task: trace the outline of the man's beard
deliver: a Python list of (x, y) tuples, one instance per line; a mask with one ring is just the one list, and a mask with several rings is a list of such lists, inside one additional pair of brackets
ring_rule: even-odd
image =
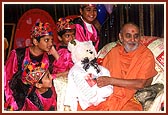
[[(136, 50), (138, 48), (139, 44), (138, 42), (129, 42), (125, 43), (125, 46), (124, 47), (126, 52), (130, 52)], [(132, 47), (130, 47), (130, 45), (135, 45)]]

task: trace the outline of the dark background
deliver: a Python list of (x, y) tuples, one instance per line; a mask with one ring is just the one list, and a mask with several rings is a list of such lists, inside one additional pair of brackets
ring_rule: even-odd
[[(118, 38), (118, 33), (122, 24), (126, 22), (131, 21), (135, 23), (139, 26), (141, 26), (139, 21), (143, 21), (143, 28), (141, 28), (143, 31), (142, 35), (148, 36), (152, 36), (163, 37), (164, 33), (164, 4), (149, 4), (114, 4), (113, 8), (113, 12), (110, 14), (107, 13), (105, 22), (101, 25), (100, 38), (101, 36), (99, 48), (100, 49), (106, 44), (110, 42), (116, 41)], [(43, 9), (44, 10), (48, 12), (52, 17), (55, 22), (61, 17), (65, 17), (71, 15), (79, 15), (79, 9), (80, 5), (78, 4), (5, 4), (4, 7), (4, 23), (15, 23), (17, 26), (18, 21), (23, 14), (30, 9), (37, 8)], [(5, 37), (8, 33), (9, 32), (5, 32)], [(140, 14), (144, 16), (140, 18)], [(151, 9), (151, 5), (153, 6), (153, 9)], [(151, 26), (153, 31), (152, 33), (151, 31)], [(152, 12), (153, 16), (150, 16)], [(151, 20), (152, 18), (153, 22), (152, 24)]]

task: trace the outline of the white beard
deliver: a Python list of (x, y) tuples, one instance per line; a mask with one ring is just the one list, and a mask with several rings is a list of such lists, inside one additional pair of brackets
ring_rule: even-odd
[[(124, 47), (126, 52), (130, 52), (136, 50), (138, 48), (139, 44), (140, 43), (134, 42), (127, 42)], [(135, 46), (131, 47), (129, 46), (129, 44), (133, 44)]]

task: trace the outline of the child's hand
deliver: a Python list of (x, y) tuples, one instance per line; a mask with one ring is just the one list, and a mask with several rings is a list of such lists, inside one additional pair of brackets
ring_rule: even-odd
[(59, 73), (58, 72), (56, 76), (58, 77), (62, 77), (67, 78), (68, 74), (69, 71), (64, 71), (66, 72)]
[(70, 106), (66, 105), (64, 105), (64, 111), (71, 111)]
[(49, 55), (53, 55), (54, 53), (58, 53), (57, 52), (54, 46), (52, 46), (52, 47), (48, 53)]
[(48, 53), (48, 55), (53, 55), (55, 58), (56, 59), (60, 58), (59, 57), (59, 55), (54, 46), (52, 46), (52, 47)]

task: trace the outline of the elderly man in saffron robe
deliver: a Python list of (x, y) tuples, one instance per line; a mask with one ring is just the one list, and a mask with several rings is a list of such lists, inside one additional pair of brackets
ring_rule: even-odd
[[(109, 69), (111, 76), (112, 77), (103, 76), (98, 78), (97, 81), (99, 87), (102, 87), (108, 85), (113, 85), (114, 87), (114, 93), (105, 101), (101, 103), (97, 106), (92, 106), (86, 109), (88, 111), (142, 111), (143, 109), (141, 104), (134, 97), (135, 92), (139, 89), (144, 87), (150, 85), (153, 79), (153, 77), (158, 73), (155, 69), (155, 62), (154, 57), (152, 53), (147, 47), (140, 44), (140, 32), (138, 26), (133, 23), (130, 23), (130, 22), (123, 25), (119, 34), (119, 39), (122, 45), (117, 45), (116, 47), (112, 48), (110, 52), (106, 55), (102, 63), (102, 65), (108, 69)], [(78, 106), (78, 110), (80, 111), (81, 110), (80, 106)]]

